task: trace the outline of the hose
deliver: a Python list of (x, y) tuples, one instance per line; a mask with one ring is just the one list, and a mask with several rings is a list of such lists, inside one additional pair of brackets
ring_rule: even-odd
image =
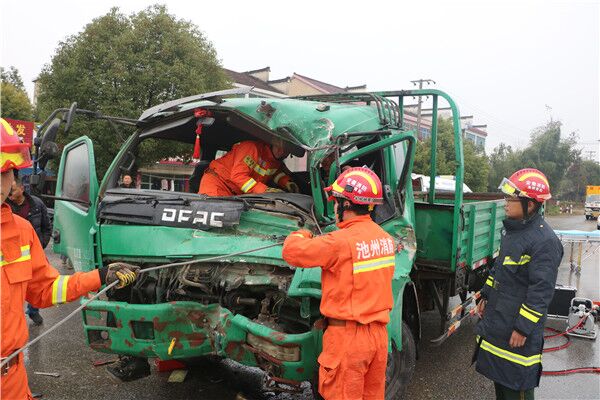
[[(108, 285), (90, 298), (54, 325), (19, 349), (15, 351), (5, 358), (0, 363), (0, 368), (3, 367), (9, 363), (9, 361), (25, 350), (62, 325), (83, 309), (91, 302), (118, 284), (120, 282), (117, 280)], [(206, 262), (209, 261), (213, 261), (230, 257), (255, 252), (284, 244), (282, 242), (278, 242), (272, 244), (248, 250), (241, 251), (218, 256), (197, 259), (161, 265), (145, 269), (139, 271), (140, 274), (163, 269)]]
[[(550, 327), (544, 327), (548, 331), (553, 332), (555, 334), (544, 336), (544, 339), (554, 338), (564, 336), (567, 340), (563, 345), (543, 349), (543, 353), (562, 350), (568, 348), (571, 344), (571, 338), (566, 335), (579, 328), (586, 320), (589, 316), (589, 313), (585, 314), (577, 324), (565, 331), (561, 331)], [(600, 373), (600, 367), (582, 367), (580, 368), (576, 368), (561, 370), (542, 371), (542, 375), (547, 376), (559, 376), (580, 373)]]
[(542, 373), (543, 375), (552, 376), (558, 376), (579, 373), (600, 373), (600, 367), (586, 367), (582, 368), (579, 368), (569, 369), (554, 371), (543, 371)]

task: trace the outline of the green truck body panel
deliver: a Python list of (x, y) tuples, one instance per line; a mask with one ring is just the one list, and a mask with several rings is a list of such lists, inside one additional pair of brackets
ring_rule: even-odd
[[(462, 266), (471, 266), (475, 263), (493, 255), (499, 249), (502, 226), (502, 221), (505, 217), (503, 205), (504, 200), (495, 200), (491, 201), (473, 201), (465, 202), (461, 214), (461, 221), (457, 230), (453, 230), (454, 204), (440, 201), (433, 205), (426, 203), (415, 203), (416, 216), (417, 256), (418, 263), (434, 266), (448, 270), (454, 271), (457, 265)], [(454, 242), (454, 236), (458, 237), (458, 245), (460, 250), (457, 254), (457, 263), (451, 263), (453, 250), (450, 244)]]
[[(431, 191), (423, 202), (415, 202), (410, 177), (415, 148), (415, 132), (402, 129), (403, 112), (394, 112), (389, 102), (377, 107), (352, 102), (345, 104), (317, 100), (234, 98), (219, 103), (204, 100), (182, 104), (147, 118), (148, 122), (125, 143), (99, 186), (96, 179), (91, 142), (84, 136), (65, 147), (58, 176), (59, 191), (66, 170), (65, 157), (76, 146), (87, 146), (90, 170), (89, 207), (81, 207), (65, 201), (56, 200), (55, 229), (60, 230), (61, 240), (53, 249), (72, 258), (76, 270), (89, 270), (110, 262), (125, 261), (148, 266), (229, 254), (278, 242), (292, 231), (302, 228), (318, 233), (314, 222), (272, 212), (249, 209), (242, 212), (238, 226), (205, 230), (180, 227), (99, 221), (97, 210), (110, 185), (110, 177), (119, 171), (119, 166), (140, 135), (159, 129), (162, 117), (167, 124), (180, 118), (192, 118), (194, 108), (203, 107), (240, 119), (247, 126), (274, 133), (284, 130), (294, 143), (308, 151), (307, 165), (314, 213), (325, 231), (334, 230), (332, 208), (327, 205), (322, 186), (330, 183), (337, 173), (333, 167), (327, 182), (320, 182), (319, 165), (337, 143), (342, 143), (347, 152), (339, 154), (342, 163), (370, 152), (381, 152), (388, 196), (394, 199), (395, 214), (388, 217), (381, 225), (394, 239), (398, 246), (393, 283), (394, 304), (388, 326), (390, 344), (401, 350), (405, 290), (410, 287), (412, 293), (411, 275), (415, 261), (437, 266), (451, 275), (459, 264), (469, 267), (479, 260), (492, 257), (499, 245), (501, 220), (503, 216), (500, 200), (463, 202), (462, 189), (463, 179), (462, 136), (459, 128), (455, 129), (456, 161), (456, 197), (448, 202), (435, 196), (435, 151), (432, 152)], [(84, 311), (84, 328), (89, 345), (98, 351), (170, 359), (184, 359), (206, 355), (217, 355), (230, 358), (247, 365), (258, 366), (275, 376), (295, 381), (312, 379), (321, 347), (322, 331), (310, 324), (301, 332), (285, 333), (220, 305), (191, 301), (169, 301), (147, 304), (112, 299), (92, 301)], [(283, 291), (298, 307), (299, 319), (312, 321), (319, 316), (318, 306), (321, 295), (321, 268), (291, 270), (282, 259), (280, 246), (263, 250), (218, 261), (219, 268), (234, 265), (256, 265), (262, 267), (241, 277), (242, 282), (257, 290), (274, 284), (280, 277), (277, 273), (288, 274), (289, 284)], [(395, 98), (401, 109), (405, 98), (420, 95), (433, 95), (435, 115), (439, 96), (450, 103), (455, 126), (460, 127), (458, 109), (450, 97), (441, 91), (412, 91), (382, 92), (372, 95), (374, 99)], [(357, 149), (352, 144), (360, 144), (363, 137), (345, 134), (382, 131), (377, 141)], [(286, 360), (273, 357), (273, 352), (290, 352), (296, 359)], [(437, 134), (436, 118), (432, 130), (433, 144)]]
[[(313, 330), (300, 334), (283, 334), (251, 321), (241, 314), (234, 315), (228, 310), (216, 304), (206, 305), (184, 301), (149, 305), (132, 304), (109, 301), (95, 301), (88, 306), (84, 312), (84, 325), (90, 346), (94, 349), (102, 352), (159, 358), (163, 360), (172, 359), (186, 359), (209, 355), (216, 355), (226, 357), (249, 366), (259, 366), (267, 360), (273, 360), (248, 345), (247, 338), (249, 333), (265, 340), (283, 347), (296, 346), (299, 351), (299, 361), (279, 362), (275, 364), (275, 375), (287, 379), (301, 381), (310, 379), (314, 372), (311, 366), (315, 365), (321, 338), (321, 331)], [(86, 324), (99, 312), (111, 312), (115, 319), (115, 327), (100, 327)], [(177, 339), (170, 353), (169, 348), (173, 339)]]
[[(60, 218), (54, 220), (54, 229), (61, 232), (61, 240), (53, 245), (53, 249), (56, 253), (63, 254), (69, 258), (76, 270), (86, 270), (93, 269), (99, 266), (97, 248), (98, 238), (97, 240), (98, 224), (95, 214), (98, 191), (98, 187), (92, 141), (86, 136), (82, 136), (65, 146), (59, 168), (60, 173), (66, 168), (79, 169), (78, 173), (85, 174), (84, 167), (88, 167), (87, 181), (89, 186), (80, 189), (88, 193), (89, 205), (59, 201), (55, 203), (55, 215), (60, 215)], [(82, 165), (65, 165), (66, 159), (63, 155), (71, 151), (80, 152), (88, 157), (86, 163), (83, 159)], [(63, 174), (59, 173), (57, 180), (56, 192), (57, 196), (69, 195), (77, 192), (77, 188), (67, 187), (63, 184)]]

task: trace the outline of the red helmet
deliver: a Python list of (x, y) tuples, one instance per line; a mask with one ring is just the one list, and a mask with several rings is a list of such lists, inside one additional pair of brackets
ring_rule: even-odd
[(9, 123), (4, 119), (0, 117), (0, 165), (2, 173), (12, 169), (21, 169), (29, 167), (32, 165), (29, 149), (29, 144), (21, 142), (18, 135)]
[(541, 203), (551, 198), (551, 195), (548, 181), (545, 175), (537, 169), (530, 168), (526, 168), (513, 173), (509, 179), (504, 178), (499, 188), (504, 194), (514, 197), (520, 197), (532, 199)]
[(334, 197), (338, 197), (346, 199), (355, 204), (364, 205), (370, 205), (383, 204), (383, 195), (382, 184), (378, 176), (370, 169), (362, 167), (355, 167), (342, 172), (333, 184), (324, 189), (327, 193), (331, 193), (328, 199), (330, 202)]

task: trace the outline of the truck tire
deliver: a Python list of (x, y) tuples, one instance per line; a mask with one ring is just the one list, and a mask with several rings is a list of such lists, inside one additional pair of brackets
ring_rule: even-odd
[[(393, 343), (392, 346), (392, 352), (388, 354), (388, 360), (386, 374), (386, 383), (385, 400), (401, 400), (412, 377), (415, 369), (416, 361), (416, 345), (413, 334), (408, 325), (403, 320), (402, 325), (402, 351), (398, 351)], [(314, 400), (323, 400), (322, 396), (318, 393), (318, 367), (311, 382)]]
[(392, 343), (392, 351), (388, 355), (388, 363), (386, 373), (386, 383), (385, 400), (401, 400), (415, 371), (417, 349), (414, 337), (412, 332), (408, 325), (403, 320), (402, 325), (402, 351), (397, 350), (395, 345)]

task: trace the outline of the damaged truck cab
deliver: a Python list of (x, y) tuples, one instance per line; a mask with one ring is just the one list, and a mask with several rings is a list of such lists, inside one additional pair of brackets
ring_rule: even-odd
[[(327, 203), (323, 188), (331, 183), (344, 165), (370, 167), (380, 176), (384, 187), (384, 204), (376, 208), (371, 217), (395, 239), (396, 254), (393, 284), (394, 304), (388, 329), (390, 342), (387, 373), (386, 398), (395, 398), (403, 392), (415, 366), (416, 342), (421, 338), (419, 298), (427, 295), (430, 284), (425, 275), (415, 275), (413, 268), (419, 256), (416, 239), (428, 238), (444, 247), (431, 250), (434, 257), (444, 256), (435, 263), (434, 292), (448, 279), (455, 289), (448, 289), (446, 296), (473, 290), (465, 274), (456, 283), (457, 267), (466, 254), (455, 251), (470, 239), (459, 237), (475, 222), (476, 210), (466, 218), (462, 200), (462, 141), (457, 132), (457, 189), (454, 198), (435, 205), (435, 167), (429, 196), (422, 194), (423, 207), (416, 207), (411, 177), (417, 134), (404, 126), (403, 99), (408, 96), (431, 95), (437, 97), (446, 98), (452, 109), (455, 126), (459, 126), (458, 110), (447, 94), (437, 91), (405, 91), (273, 99), (250, 98), (238, 89), (178, 99), (149, 109), (137, 120), (109, 117), (72, 107), (62, 111), (68, 124), (78, 112), (130, 125), (136, 129), (120, 150), (99, 184), (96, 174), (92, 141), (83, 135), (63, 149), (58, 175), (54, 225), (54, 251), (68, 257), (76, 270), (88, 270), (121, 260), (145, 268), (189, 260), (195, 263), (141, 274), (133, 286), (109, 292), (107, 297), (90, 303), (83, 312), (83, 324), (89, 346), (103, 352), (179, 361), (213, 354), (263, 369), (274, 383), (294, 384), (315, 378), (322, 335), (320, 308), (320, 268), (294, 269), (283, 261), (279, 244), (294, 229), (309, 229), (316, 235), (336, 229), (332, 205)], [(213, 198), (198, 194), (197, 183), (210, 162), (243, 140), (282, 141), (291, 155), (285, 161), (287, 172), (300, 187), (300, 193), (267, 193)], [(499, 239), (499, 231), (493, 227), (480, 253), (491, 260)], [(189, 161), (198, 123), (203, 123), (200, 161)], [(441, 238), (416, 222), (417, 218), (433, 225), (447, 223)], [(124, 173), (136, 177), (138, 188), (119, 188), (119, 180)], [(195, 111), (206, 110), (213, 116), (209, 122), (197, 120)], [(202, 258), (226, 256), (216, 261), (201, 262)], [(263, 250), (234, 255), (258, 248)]]

